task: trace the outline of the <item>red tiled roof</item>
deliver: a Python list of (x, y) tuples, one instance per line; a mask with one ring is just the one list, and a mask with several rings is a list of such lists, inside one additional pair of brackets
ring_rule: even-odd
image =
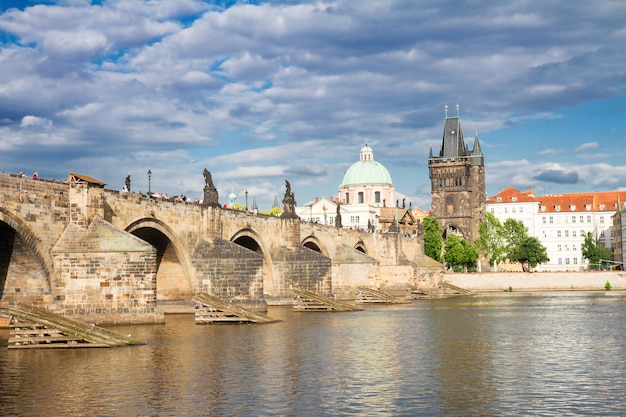
[[(538, 202), (539, 206), (538, 210), (544, 212), (571, 212), (594, 211), (616, 211), (622, 203), (626, 202), (626, 191), (589, 192), (539, 196), (535, 196), (530, 189), (523, 193), (514, 188), (510, 187), (497, 194), (494, 196), (487, 198), (487, 204), (509, 203), (513, 202), (513, 197), (517, 197), (515, 202)], [(545, 206), (545, 211), (541, 209)]]
[[(509, 187), (494, 196), (487, 198), (487, 204), (496, 203), (526, 202), (533, 202), (537, 200), (534, 195), (530, 189), (523, 193), (513, 187)], [(500, 200), (497, 199), (500, 198)]]

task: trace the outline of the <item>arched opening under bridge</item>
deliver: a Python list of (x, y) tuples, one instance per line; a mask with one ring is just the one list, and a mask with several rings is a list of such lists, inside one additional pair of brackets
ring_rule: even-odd
[(172, 301), (176, 300), (180, 301), (189, 300), (192, 295), (192, 291), (190, 283), (175, 246), (170, 238), (162, 231), (149, 225), (139, 226), (130, 230), (132, 234), (149, 243), (157, 249), (157, 302)]

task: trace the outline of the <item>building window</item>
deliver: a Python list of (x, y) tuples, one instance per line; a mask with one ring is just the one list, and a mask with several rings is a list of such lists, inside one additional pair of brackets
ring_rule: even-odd
[(578, 259), (579, 258), (575, 257), (573, 259), (573, 264), (578, 264)]
[(558, 230), (557, 233), (557, 238), (561, 238), (561, 230)]
[(381, 202), (380, 195), (380, 191), (376, 191), (375, 194), (375, 203), (379, 203)]
[(572, 216), (572, 223), (576, 223), (576, 216)]
[(587, 223), (591, 223), (591, 215), (587, 215)]
[(519, 207), (519, 212), (522, 213), (523, 211), (523, 207)]
[(600, 216), (600, 224), (604, 224), (604, 219), (605, 221), (604, 217), (605, 216)]
[(604, 204), (600, 204), (599, 206), (599, 210), (602, 211), (605, 209), (605, 205)]
[(567, 238), (569, 237), (569, 230), (565, 230), (564, 233), (564, 237)]
[(505, 206), (504, 211), (505, 214), (508, 213), (508, 208), (506, 207)]
[(496, 200), (497, 202), (501, 202), (502, 198), (501, 200), (501, 197), (497, 197)]
[(577, 237), (577, 233), (576, 230), (573, 230), (572, 233), (572, 237)]
[(362, 192), (358, 192), (358, 204), (363, 204), (364, 202), (364, 193)]
[(558, 247), (558, 251), (561, 251), (562, 250), (562, 246), (563, 245), (559, 244), (556, 246)]
[(546, 211), (546, 207), (544, 206), (542, 206), (541, 209), (542, 212), (545, 212)]
[(582, 223), (584, 222), (584, 216), (580, 215), (582, 216), (579, 216), (579, 220), (581, 224)]
[(565, 258), (565, 264), (569, 265), (570, 263), (570, 258)]
[(561, 265), (562, 263), (562, 258), (558, 258), (558, 264)]
[(517, 201), (517, 197), (513, 196), (512, 198), (512, 202), (516, 202)]
[(555, 208), (555, 209), (558, 213), (560, 210), (560, 205), (556, 205)]
[(350, 204), (349, 193), (345, 193), (345, 200), (346, 204)]
[(553, 217), (551, 216), (549, 216), (549, 223), (552, 224), (553, 224)]
[(542, 224), (546, 224), (546, 217), (544, 216), (542, 216)]
[(576, 206), (574, 205), (570, 205), (571, 211), (575, 211), (576, 210)]

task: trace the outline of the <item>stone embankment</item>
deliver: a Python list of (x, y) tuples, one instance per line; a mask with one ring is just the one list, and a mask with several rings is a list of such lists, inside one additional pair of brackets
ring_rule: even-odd
[(538, 272), (530, 273), (514, 272), (470, 273), (466, 274), (458, 273), (446, 273), (442, 280), (456, 286), (476, 292), (505, 291), (510, 287), (514, 291), (581, 291), (604, 290), (607, 282), (609, 282), (613, 290), (626, 290), (626, 271), (586, 271), (582, 272)]

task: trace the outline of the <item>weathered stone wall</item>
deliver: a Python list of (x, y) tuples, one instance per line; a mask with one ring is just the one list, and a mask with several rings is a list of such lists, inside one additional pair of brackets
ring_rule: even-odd
[(0, 300), (9, 303), (18, 303), (28, 305), (42, 306), (52, 300), (49, 282), (43, 268), (36, 267), (36, 258), (31, 249), (21, 237), (14, 230), (4, 223), (0, 223)]
[(69, 191), (68, 184), (50, 180), (34, 179), (0, 172), (0, 221), (10, 225), (20, 236), (33, 253), (38, 268), (43, 268), (46, 275), (51, 274), (53, 266), (49, 251), (54, 245), (69, 221)]
[(263, 257), (241, 246), (220, 238), (216, 238), (211, 241), (205, 240), (198, 242), (193, 254), (193, 264), (197, 279), (195, 287), (197, 293), (210, 294), (226, 300), (233, 300), (239, 303), (252, 301), (257, 302), (263, 298)]
[(268, 302), (279, 303), (290, 302), (294, 296), (289, 292), (293, 289), (312, 291), (325, 296), (330, 296), (332, 291), (331, 260), (323, 255), (317, 252), (302, 246), (298, 246), (292, 249), (284, 248), (280, 248), (272, 254), (273, 263), (274, 267), (273, 276), (277, 278), (278, 283), (273, 294), (267, 294)]
[(163, 322), (163, 314), (156, 309), (156, 250), (144, 241), (116, 228), (102, 220), (96, 219), (86, 228), (70, 223), (52, 251), (54, 257), (55, 273), (52, 280), (51, 289), (54, 300), (50, 308), (58, 313), (76, 318), (82, 321), (99, 323), (130, 323)]

